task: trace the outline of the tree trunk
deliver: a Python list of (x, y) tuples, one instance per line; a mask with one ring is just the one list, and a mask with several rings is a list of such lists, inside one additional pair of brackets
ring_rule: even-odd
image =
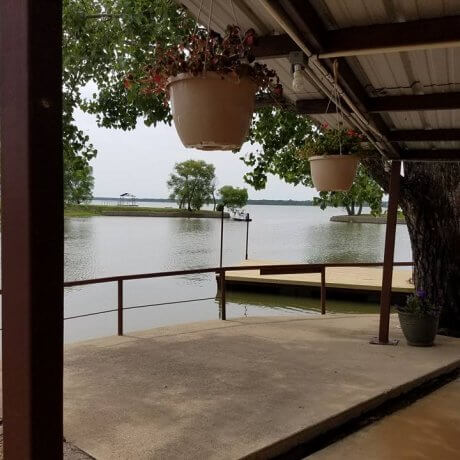
[(347, 209), (347, 213), (350, 217), (350, 215), (353, 215), (351, 208), (347, 205), (345, 205), (346, 211)]
[(361, 215), (362, 211), (363, 205), (361, 202), (358, 209), (356, 216), (357, 214), (358, 216)]
[(460, 203), (456, 202), (456, 194), (460, 189), (460, 164), (436, 164), (418, 163), (405, 166), (405, 171), (410, 187), (403, 190), (400, 203), (405, 215), (411, 241), (414, 264), (414, 282), (417, 290), (422, 290), (426, 292), (427, 298), (443, 308), (440, 321), (440, 329), (449, 334), (458, 336), (460, 332)]
[[(440, 331), (455, 336), (460, 336), (460, 162), (438, 163), (405, 163), (404, 168), (405, 175), (401, 179), (400, 205), (405, 215), (412, 248), (414, 267), (414, 281), (416, 290), (424, 290), (430, 301), (442, 307), (440, 323)], [(371, 175), (388, 193), (389, 177), (383, 166), (382, 160), (368, 159), (364, 163)]]

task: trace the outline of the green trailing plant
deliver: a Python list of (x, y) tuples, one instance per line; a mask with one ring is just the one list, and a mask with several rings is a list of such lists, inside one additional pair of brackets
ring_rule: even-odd
[(426, 317), (426, 316), (435, 318), (439, 316), (441, 311), (441, 307), (429, 301), (427, 297), (426, 292), (422, 290), (419, 290), (413, 295), (408, 296), (405, 305), (396, 307), (398, 312), (403, 313), (415, 315), (421, 317)]
[(364, 136), (354, 130), (340, 126), (337, 128), (332, 128), (326, 123), (324, 123), (314, 130), (306, 137), (304, 145), (299, 149), (298, 153), (301, 158), (309, 158), (314, 156), (331, 155), (344, 155), (355, 154), (363, 150), (362, 144)]
[(255, 30), (251, 29), (242, 36), (239, 26), (229, 25), (224, 36), (216, 32), (198, 28), (184, 38), (179, 44), (166, 47), (157, 46), (154, 51), (152, 62), (145, 67), (138, 75), (131, 73), (124, 80), (125, 87), (130, 90), (135, 86), (142, 93), (147, 95), (154, 94), (163, 98), (166, 104), (168, 92), (167, 88), (169, 80), (177, 75), (187, 73), (197, 76), (207, 71), (215, 72), (225, 77), (229, 77), (237, 79), (246, 77), (252, 80), (261, 91), (272, 91), (276, 96), (281, 96), (282, 90), (276, 71), (270, 69), (264, 64), (254, 62), (253, 47), (256, 40)]

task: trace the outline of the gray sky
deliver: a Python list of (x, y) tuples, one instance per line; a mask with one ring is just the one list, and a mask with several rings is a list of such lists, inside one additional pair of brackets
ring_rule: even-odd
[[(300, 200), (311, 199), (315, 190), (299, 186), (295, 187), (286, 183), (275, 177), (270, 177), (265, 190), (257, 191), (243, 182), (243, 175), (248, 169), (236, 154), (229, 152), (204, 152), (183, 147), (174, 127), (163, 124), (153, 127), (146, 127), (141, 120), (136, 130), (132, 131), (110, 130), (98, 127), (93, 116), (77, 111), (75, 118), (78, 125), (88, 136), (98, 150), (98, 157), (92, 161), (95, 180), (94, 196), (118, 196), (126, 191), (140, 197), (166, 198), (169, 194), (165, 183), (176, 162), (180, 162), (191, 158), (198, 159), (214, 164), (219, 186), (230, 185), (248, 188), (249, 197), (253, 199), (289, 199)], [(247, 144), (243, 149), (248, 150), (251, 146)]]

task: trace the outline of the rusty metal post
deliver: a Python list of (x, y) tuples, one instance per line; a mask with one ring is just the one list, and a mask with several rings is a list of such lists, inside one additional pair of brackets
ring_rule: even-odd
[(246, 238), (246, 245), (245, 260), (248, 260), (248, 245), (249, 229), (249, 225), (250, 221), (249, 214), (247, 214), (247, 221)]
[(221, 318), (222, 320), (226, 320), (226, 289), (225, 274), (225, 270), (221, 270), (220, 273), (220, 277), (221, 303)]
[(118, 283), (118, 335), (121, 336), (123, 335), (123, 284), (123, 280), (119, 278)]
[(223, 263), (223, 245), (224, 227), (224, 207), (222, 207), (221, 214), (221, 227), (220, 246), (220, 265), (218, 266), (222, 267)]
[(326, 269), (323, 265), (321, 272), (321, 313), (323, 316), (326, 312)]
[(385, 239), (384, 260), (381, 295), (380, 306), (380, 313), (379, 334), (378, 338), (372, 339), (370, 343), (379, 344), (387, 344), (396, 345), (398, 342), (394, 340), (389, 340), (389, 322), (390, 318), (392, 285), (393, 268), (398, 206), (400, 186), (401, 161), (392, 161), (391, 166), (389, 192), (389, 200), (387, 212), (386, 234)]
[(1, 0), (0, 5), (0, 110), (1, 128), (2, 230), (3, 352), (3, 446), (5, 459), (62, 459), (63, 449), (63, 218), (62, 82), (62, 19), (61, 1), (29, 0)]

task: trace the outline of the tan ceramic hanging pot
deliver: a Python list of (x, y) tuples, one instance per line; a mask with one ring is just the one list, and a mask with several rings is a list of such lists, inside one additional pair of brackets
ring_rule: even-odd
[(231, 150), (240, 148), (247, 136), (254, 108), (254, 102), (257, 85), (248, 78), (241, 78), (219, 74), (215, 72), (207, 72), (197, 76), (190, 74), (181, 74), (169, 80), (168, 89), (174, 123), (179, 136), (184, 146), (204, 150)]
[(356, 155), (323, 155), (319, 156), (309, 157), (312, 181), (315, 187), (318, 191), (340, 191), (344, 192), (348, 191), (351, 187), (355, 178), (360, 158)]

